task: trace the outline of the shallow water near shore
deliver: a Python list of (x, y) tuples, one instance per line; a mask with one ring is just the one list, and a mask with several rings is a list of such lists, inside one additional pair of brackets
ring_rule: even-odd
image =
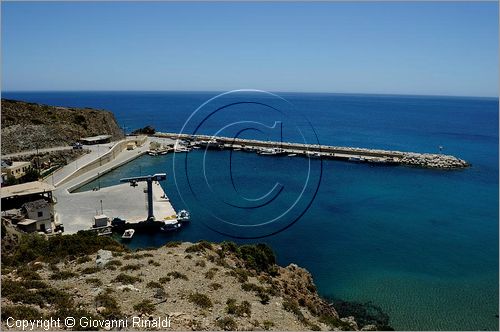
[[(319, 191), (311, 206), (298, 222), (281, 233), (259, 240), (270, 244), (276, 252), (280, 264), (296, 263), (310, 270), (322, 295), (354, 301), (371, 302), (389, 314), (391, 326), (397, 329), (462, 330), (498, 330), (498, 206), (498, 100), (470, 98), (291, 94), (286, 96), (312, 122), (321, 143), (329, 144), (437, 153), (437, 146), (442, 145), (446, 152), (470, 161), (473, 166), (466, 170), (443, 171), (401, 167), (379, 167), (335, 161), (323, 161), (323, 174)], [(114, 111), (119, 123), (132, 128), (152, 124), (160, 131), (178, 131), (190, 112), (214, 93), (89, 93), (6, 93), (4, 97), (58, 105), (105, 108)], [(170, 240), (196, 241), (201, 240), (220, 241), (229, 239), (205, 227), (214, 223), (206, 210), (208, 201), (214, 212), (225, 208), (205, 199), (202, 203), (186, 195), (181, 198), (173, 180), (174, 169), (183, 166), (173, 154), (158, 157), (143, 156), (103, 176), (98, 181), (100, 186), (116, 185), (122, 177), (167, 172), (167, 180), (161, 184), (177, 210), (187, 208), (192, 212), (192, 222), (180, 231), (172, 234), (136, 235), (130, 245), (135, 248), (161, 245)], [(269, 189), (269, 184), (278, 181), (292, 192), (299, 188), (304, 178), (305, 158), (264, 157), (238, 151), (233, 156), (233, 177), (245, 196), (256, 197)], [(209, 151), (208, 175), (218, 184), (219, 195), (230, 195), (232, 189), (227, 181), (227, 174), (219, 165), (227, 165), (229, 151)], [(234, 216), (255, 222), (264, 216), (246, 211)], [(188, 190), (187, 183), (179, 176), (176, 182), (181, 192)], [(197, 164), (203, 151), (194, 151), (189, 154)], [(99, 185), (95, 180), (79, 190), (88, 190)], [(287, 204), (286, 200), (276, 202), (276, 209)], [(204, 186), (195, 176), (193, 186)], [(251, 240), (234, 240), (239, 243), (256, 242)]]

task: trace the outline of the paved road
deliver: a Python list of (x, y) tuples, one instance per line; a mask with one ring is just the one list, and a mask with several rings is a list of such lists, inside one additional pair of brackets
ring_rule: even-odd
[(2, 159), (8, 159), (14, 157), (24, 156), (29, 155), (35, 155), (39, 153), (51, 152), (58, 151), (71, 150), (73, 146), (59, 146), (61, 147), (43, 148), (45, 149), (32, 150), (22, 151), (17, 153), (7, 154), (2, 155)]
[(53, 185), (57, 183), (63, 179), (67, 176), (75, 171), (80, 167), (98, 158), (102, 155), (109, 151), (109, 150), (116, 142), (111, 143), (85, 146), (89, 151), (90, 149), (90, 153), (84, 155), (78, 158), (67, 165), (59, 169), (51, 175), (44, 180), (45, 182)]

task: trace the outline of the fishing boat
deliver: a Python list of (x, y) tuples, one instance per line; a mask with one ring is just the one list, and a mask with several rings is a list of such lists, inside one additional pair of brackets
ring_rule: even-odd
[(285, 153), (282, 149), (278, 148), (260, 148), (257, 153), (260, 155), (280, 155)]
[(135, 230), (133, 229), (129, 229), (125, 230), (125, 231), (122, 236), (122, 240), (131, 240), (135, 232)]
[(180, 228), (181, 226), (181, 225), (177, 219), (169, 219), (163, 221), (164, 225), (161, 228), (162, 231), (174, 231)]
[(348, 161), (353, 162), (364, 162), (367, 161), (363, 158), (359, 157), (350, 157), (349, 156)]
[(185, 210), (182, 210), (177, 213), (177, 220), (181, 222), (189, 222), (190, 220), (190, 214), (189, 212)]

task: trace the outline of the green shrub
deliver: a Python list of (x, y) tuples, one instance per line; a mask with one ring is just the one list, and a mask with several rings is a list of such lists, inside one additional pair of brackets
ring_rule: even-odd
[(159, 283), (154, 281), (151, 281), (147, 283), (146, 287), (155, 289), (156, 288), (163, 288), (162, 284)]
[(203, 268), (206, 267), (206, 262), (203, 260), (198, 260), (197, 262), (196, 260), (195, 266), (199, 266)]
[(152, 259), (151, 258), (148, 262), (149, 265), (158, 266), (156, 267), (161, 266), (161, 264), (157, 262)]
[(88, 267), (81, 270), (81, 273), (84, 274), (92, 274), (97, 272), (100, 270), (95, 266), (91, 266), (93, 267)]
[(160, 277), (159, 280), (160, 283), (163, 284), (168, 282), (172, 280), (171, 279), (170, 277)]
[(134, 276), (129, 275), (122, 273), (118, 275), (113, 281), (122, 283), (123, 284), (133, 284), (137, 282), (141, 282), (142, 280), (141, 278)]
[(62, 272), (57, 272), (52, 274), (50, 277), (50, 279), (55, 280), (64, 280), (78, 276), (77, 275), (77, 274), (73, 272), (69, 271), (60, 271)]
[(218, 268), (210, 268), (205, 274), (205, 278), (208, 279), (213, 279), (215, 275), (218, 270)]
[(209, 286), (209, 288), (213, 290), (217, 290), (223, 288), (223, 286), (221, 284), (217, 283), (211, 283)]
[(88, 255), (84, 255), (86, 256), (79, 257), (76, 262), (77, 264), (81, 264), (91, 261), (91, 259)]
[(240, 305), (238, 305), (235, 299), (228, 299), (226, 303), (226, 313), (236, 315), (242, 317), (246, 316), (250, 317), (251, 315), (251, 304), (247, 301), (242, 301)]
[(251, 275), (247, 270), (239, 268), (235, 268), (235, 269), (228, 272), (228, 274), (238, 279), (238, 281), (242, 283), (247, 281), (249, 276)]
[(107, 292), (104, 292), (98, 295), (97, 295), (95, 299), (96, 307), (105, 307), (104, 311), (100, 312), (99, 314), (106, 319), (119, 319), (122, 315), (120, 309), (116, 300)]
[(2, 321), (6, 321), (9, 316), (17, 320), (35, 320), (43, 318), (44, 315), (38, 310), (30, 306), (24, 305), (6, 305), (8, 306), (2, 305), (1, 311)]
[(229, 317), (225, 317), (217, 320), (216, 321), (216, 325), (220, 328), (224, 330), (230, 331), (234, 331), (237, 330), (238, 327), (236, 322), (235, 322), (233, 318)]
[(171, 242), (167, 242), (164, 246), (165, 247), (171, 248), (180, 246), (183, 243), (180, 241), (169, 241)]
[(191, 293), (188, 297), (189, 302), (190, 302), (203, 308), (209, 308), (213, 306), (211, 301), (209, 297), (207, 295), (196, 292), (197, 293)]
[(175, 279), (181, 279), (188, 280), (188, 277), (185, 275), (177, 271), (175, 271), (167, 273), (167, 276), (170, 276), (174, 278)]
[(26, 265), (17, 269), (17, 270), (16, 274), (20, 277), (25, 280), (40, 280), (42, 279), (40, 275), (30, 267)]
[(292, 313), (297, 317), (299, 321), (305, 324), (309, 323), (308, 322), (301, 311), (296, 301), (290, 298), (285, 298), (282, 305), (284, 310), (288, 311)]
[(143, 266), (140, 264), (129, 264), (120, 268), (121, 271), (134, 271), (138, 270)]
[(115, 267), (122, 266), (123, 264), (120, 260), (116, 259), (114, 259), (109, 261), (108, 261), (106, 265), (104, 266), (107, 268), (111, 267)]
[(134, 310), (135, 310), (143, 314), (149, 314), (154, 312), (155, 311), (155, 307), (153, 303), (149, 300), (146, 299), (138, 303), (133, 306)]
[(245, 263), (246, 267), (251, 268), (259, 272), (269, 272), (276, 262), (275, 256), (271, 248), (265, 244), (258, 244), (254, 245), (243, 245), (238, 248), (237, 256), (242, 259)]
[(269, 330), (276, 325), (271, 321), (267, 320), (266, 320), (264, 321), (263, 322), (263, 326), (264, 330)]
[(47, 284), (39, 280), (23, 281), (15, 281), (8, 279), (2, 281), (1, 290), (2, 297), (6, 298), (15, 303), (31, 304), (35, 304), (43, 308), (46, 304), (55, 305), (56, 307), (71, 306), (72, 304), (72, 299), (67, 293), (51, 287)]
[(210, 242), (202, 240), (197, 243), (190, 246), (185, 249), (185, 252), (190, 253), (204, 251), (207, 249), (212, 249), (212, 245)]
[(102, 281), (100, 279), (96, 278), (88, 278), (87, 280), (86, 278), (86, 283), (89, 284), (91, 284), (95, 286), (100, 286), (102, 285)]
[(98, 236), (90, 232), (81, 231), (75, 234), (59, 236), (54, 236), (47, 238), (38, 234), (22, 234), (19, 238), (18, 244), (12, 254), (8, 255), (2, 254), (2, 263), (9, 265), (15, 265), (20, 266), (32, 261), (37, 260), (45, 262), (59, 262), (70, 256), (79, 257), (94, 254), (100, 249), (119, 251), (124, 251), (125, 247), (109, 237)]

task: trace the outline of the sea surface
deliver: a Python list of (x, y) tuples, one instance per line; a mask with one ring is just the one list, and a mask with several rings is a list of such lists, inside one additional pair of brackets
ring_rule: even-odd
[[(267, 107), (277, 101), (272, 97), (256, 94), (251, 104), (236, 104), (247, 97), (232, 95), (216, 101), (223, 105), (233, 101), (231, 112), (222, 111), (212, 114), (204, 108), (186, 123), (192, 112), (217, 93), (211, 92), (4, 92), (2, 97), (61, 106), (88, 107), (111, 110), (127, 132), (149, 124), (164, 132), (195, 131), (210, 134), (237, 120), (251, 120), (258, 123), (253, 130), (229, 128), (245, 137), (279, 140), (273, 123), (279, 120), (284, 140), (302, 142), (304, 137), (294, 131), (295, 126), (313, 128), (306, 136), (324, 144), (438, 153), (440, 145), (443, 152), (463, 158), (473, 164), (469, 169), (448, 171), (360, 164), (326, 160), (322, 161), (295, 157), (266, 157), (244, 152), (214, 151), (194, 151), (187, 154), (171, 154), (157, 157), (143, 156), (105, 175), (98, 181), (101, 186), (115, 185), (122, 177), (167, 172), (167, 180), (161, 184), (177, 210), (187, 207), (192, 213), (192, 222), (180, 231), (172, 234), (137, 235), (131, 243), (132, 247), (158, 246), (172, 240), (195, 241), (203, 239), (214, 241), (231, 240), (239, 243), (266, 242), (275, 250), (280, 264), (296, 263), (310, 270), (322, 296), (373, 303), (389, 314), (391, 327), (403, 330), (498, 330), (499, 225), (498, 130), (498, 98), (279, 93), (300, 116), (278, 115)], [(272, 218), (294, 200), (308, 178), (313, 185), (305, 190), (297, 207), (298, 220), (289, 227), (290, 220), (255, 230), (236, 232), (215, 217), (255, 225)], [(244, 205), (272, 190), (277, 182), (283, 189), (279, 197), (263, 207), (234, 209), (234, 205)], [(263, 235), (283, 229), (274, 235), (255, 240), (234, 239), (220, 233), (230, 233), (239, 237)], [(79, 189), (85, 191), (97, 186), (95, 181)], [(247, 197), (232, 205), (234, 197)]]

